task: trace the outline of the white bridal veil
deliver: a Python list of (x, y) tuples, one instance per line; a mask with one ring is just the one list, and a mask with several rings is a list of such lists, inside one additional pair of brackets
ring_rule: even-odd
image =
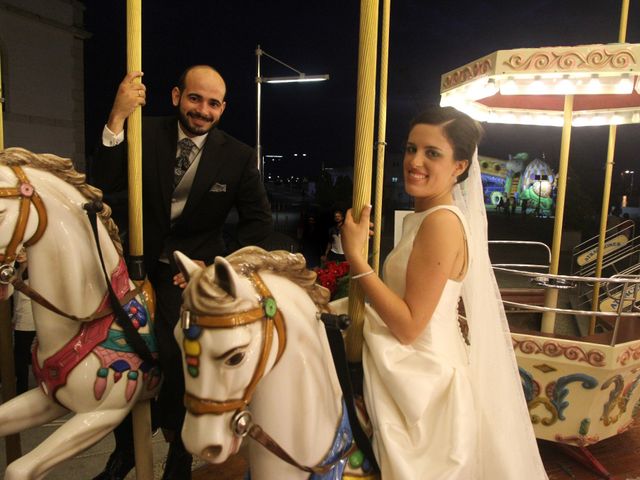
[(487, 218), (479, 164), (476, 150), (470, 166), (468, 178), (453, 188), (454, 203), (464, 214), (470, 231), (468, 241), (470, 264), (463, 285), (462, 294), (469, 331), (471, 380), (473, 384), (474, 400), (478, 414), (480, 461), (478, 477), (484, 479), (547, 479), (539, 453), (523, 392), (508, 325), (494, 273), (491, 266), (488, 251)]

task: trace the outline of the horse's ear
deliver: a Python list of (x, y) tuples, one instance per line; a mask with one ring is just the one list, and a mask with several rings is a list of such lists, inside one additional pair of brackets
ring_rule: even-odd
[(216, 257), (214, 264), (215, 266), (215, 280), (218, 286), (224, 290), (230, 295), (235, 298), (246, 299), (250, 299), (255, 298), (255, 293), (246, 281), (243, 282), (241, 277), (236, 272), (229, 262), (223, 257)]
[(202, 268), (188, 257), (179, 251), (174, 251), (174, 259), (178, 267), (188, 282), (193, 273)]

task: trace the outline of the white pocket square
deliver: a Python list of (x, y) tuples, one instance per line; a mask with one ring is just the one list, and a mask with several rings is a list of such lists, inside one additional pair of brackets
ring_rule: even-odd
[(226, 184), (215, 183), (210, 189), (209, 191), (212, 192), (226, 192)]

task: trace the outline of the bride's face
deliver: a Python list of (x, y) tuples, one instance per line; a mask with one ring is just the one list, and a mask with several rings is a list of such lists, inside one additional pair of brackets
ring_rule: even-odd
[(455, 184), (457, 176), (464, 171), (467, 161), (455, 161), (453, 155), (453, 148), (440, 125), (417, 124), (410, 131), (404, 155), (404, 175), (406, 192), (416, 200), (416, 209), (425, 208), (439, 204), (441, 200), (447, 201), (447, 197)]

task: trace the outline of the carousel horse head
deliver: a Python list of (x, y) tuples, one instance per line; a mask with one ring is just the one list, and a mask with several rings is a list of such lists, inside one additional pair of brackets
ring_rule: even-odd
[[(309, 396), (319, 402), (325, 399), (322, 390), (330, 393), (331, 411), (340, 413), (340, 397), (336, 398), (330, 369), (326, 367), (326, 336), (316, 317), (316, 312), (326, 310), (328, 291), (315, 283), (315, 273), (306, 269), (302, 255), (282, 251), (268, 252), (256, 247), (246, 247), (226, 258), (218, 257), (213, 264), (203, 269), (179, 252), (174, 253), (177, 263), (189, 281), (183, 295), (181, 322), (176, 326), (175, 335), (183, 351), (187, 413), (183, 430), (183, 440), (188, 450), (213, 463), (220, 463), (236, 452), (254, 421), (267, 429), (265, 423), (278, 423), (277, 415), (296, 415), (287, 409), (289, 392), (297, 392), (299, 403), (305, 401), (305, 380), (321, 382), (309, 387)], [(300, 369), (305, 370), (304, 377), (298, 377)], [(291, 419), (302, 427), (302, 421)]]
[[(22, 148), (8, 148), (0, 152), (0, 299), (6, 298), (13, 292), (9, 282), (15, 274), (14, 263), (18, 253), (23, 247), (30, 247), (37, 244), (47, 233), (48, 220), (58, 210), (83, 212), (83, 206), (90, 200), (100, 201), (102, 196), (99, 190), (85, 183), (85, 176), (74, 169), (71, 160), (51, 154), (36, 154)], [(118, 253), (123, 253), (115, 224), (110, 218), (110, 209), (105, 205), (99, 214), (106, 227)], [(70, 230), (69, 235), (77, 233)]]

